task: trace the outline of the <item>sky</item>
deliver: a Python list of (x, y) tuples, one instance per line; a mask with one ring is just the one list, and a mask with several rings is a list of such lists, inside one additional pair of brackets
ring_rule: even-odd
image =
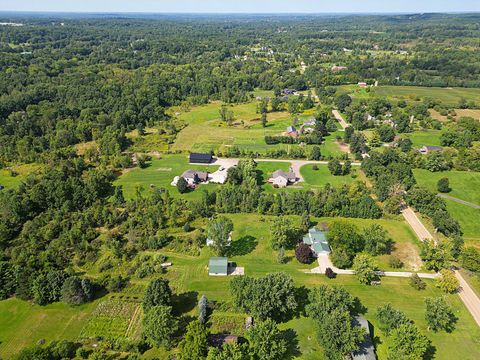
[(475, 11), (480, 12), (480, 0), (403, 0), (399, 1), (383, 0), (342, 0), (338, 1), (330, 0), (0, 0), (0, 11), (50, 11), (73, 12), (143, 12), (166, 13), (172, 12), (201, 13), (326, 13), (377, 13), (392, 12), (396, 13), (415, 12), (470, 12)]

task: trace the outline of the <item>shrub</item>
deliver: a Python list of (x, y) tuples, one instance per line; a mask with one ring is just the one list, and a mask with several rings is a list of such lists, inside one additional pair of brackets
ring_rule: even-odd
[(461, 252), (460, 261), (462, 266), (466, 269), (473, 272), (480, 272), (480, 251), (477, 249), (473, 247), (467, 247)]
[(448, 178), (442, 178), (438, 181), (437, 186), (437, 190), (442, 193), (447, 193), (451, 191), (449, 180)]
[(399, 269), (403, 267), (404, 265), (404, 263), (396, 256), (390, 256), (389, 261), (389, 266), (394, 269)]
[(182, 177), (180, 177), (177, 182), (177, 184), (176, 186), (179, 193), (186, 193), (188, 190), (188, 184), (186, 180)]
[(326, 268), (325, 272), (325, 276), (327, 276), (327, 278), (332, 279), (336, 277), (336, 273), (329, 267), (327, 268)]
[(447, 269), (443, 269), (440, 271), (440, 275), (437, 279), (437, 286), (445, 292), (448, 293), (456, 293), (459, 287), (459, 282), (455, 275), (453, 271)]
[(312, 168), (312, 170), (316, 171), (320, 169), (319, 168), (317, 165), (313, 165)]
[(307, 245), (304, 243), (300, 243), (295, 250), (295, 255), (298, 261), (303, 264), (309, 264), (312, 262), (313, 258), (312, 251), (309, 245)]
[(417, 273), (413, 273), (415, 274), (412, 274), (409, 280), (409, 284), (414, 288), (417, 290), (424, 290), (426, 287), (426, 283), (419, 277)]

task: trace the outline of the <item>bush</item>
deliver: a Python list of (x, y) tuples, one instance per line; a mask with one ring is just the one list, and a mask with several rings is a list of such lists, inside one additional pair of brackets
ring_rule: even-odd
[(177, 182), (177, 184), (176, 186), (179, 193), (186, 193), (188, 190), (188, 184), (186, 180), (182, 177), (180, 177)]
[(403, 267), (404, 265), (404, 264), (398, 257), (394, 256), (390, 256), (389, 261), (389, 266), (394, 269), (399, 269)]
[(295, 250), (295, 255), (298, 261), (303, 264), (309, 264), (312, 262), (313, 258), (312, 250), (311, 250), (310, 246), (305, 244), (306, 243), (300, 243)]
[(329, 267), (327, 268), (326, 268), (325, 272), (325, 276), (327, 276), (327, 278), (332, 279), (336, 277), (336, 273)]
[(68, 304), (73, 305), (79, 305), (86, 302), (91, 300), (93, 297), (93, 286), (88, 279), (81, 279), (75, 276), (72, 276), (65, 281), (62, 286), (61, 293), (61, 297), (62, 301)]
[(466, 247), (462, 252), (460, 258), (461, 265), (466, 269), (473, 272), (480, 272), (480, 251), (477, 249), (473, 247)]
[(312, 168), (312, 170), (317, 171), (319, 170), (319, 167), (317, 165), (313, 165)]
[(440, 272), (440, 277), (437, 278), (437, 283), (436, 285), (445, 292), (448, 293), (454, 293), (458, 291), (459, 286), (459, 282), (455, 275), (453, 271), (446, 269), (442, 269)]
[(426, 283), (419, 277), (417, 273), (413, 273), (415, 274), (412, 274), (409, 280), (409, 284), (415, 289), (418, 290), (424, 290), (426, 287)]
[(442, 193), (447, 193), (451, 191), (452, 189), (450, 188), (449, 179), (447, 178), (442, 178), (438, 181), (437, 186), (437, 190)]

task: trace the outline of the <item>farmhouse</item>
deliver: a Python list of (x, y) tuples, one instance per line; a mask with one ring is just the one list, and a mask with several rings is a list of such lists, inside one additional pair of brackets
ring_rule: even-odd
[(352, 353), (352, 360), (376, 360), (377, 358), (375, 354), (375, 350), (373, 345), (369, 328), (368, 322), (365, 318), (360, 316), (356, 316), (353, 320), (353, 324), (356, 326), (359, 326), (365, 329), (366, 333), (364, 341), (360, 345), (359, 350)]
[(367, 87), (367, 83), (365, 82), (360, 82), (359, 81), (358, 86), (362, 88), (366, 88)]
[(197, 163), (208, 164), (212, 162), (213, 158), (211, 154), (207, 153), (191, 153), (189, 157), (189, 162), (192, 163)]
[(423, 154), (426, 154), (437, 151), (442, 151), (443, 149), (442, 147), (438, 146), (424, 146), (420, 148), (419, 147), (419, 152)]
[(180, 176), (186, 180), (189, 186), (193, 186), (199, 183), (200, 182), (206, 182), (208, 179), (208, 174), (207, 172), (203, 172), (192, 170), (187, 170)]
[(268, 182), (279, 187), (285, 187), (292, 183), (293, 183), (297, 180), (296, 175), (291, 168), (290, 171), (286, 172), (282, 170), (278, 170), (272, 173), (272, 177), (268, 180)]
[(209, 259), (208, 272), (209, 270), (209, 276), (227, 276), (228, 274), (228, 258), (224, 257), (213, 257)]
[(311, 228), (307, 234), (303, 237), (303, 241), (306, 245), (310, 245), (313, 252), (315, 256), (322, 254), (326, 254), (326, 255), (330, 254), (331, 250), (327, 240), (324, 232), (316, 229), (317, 228)]

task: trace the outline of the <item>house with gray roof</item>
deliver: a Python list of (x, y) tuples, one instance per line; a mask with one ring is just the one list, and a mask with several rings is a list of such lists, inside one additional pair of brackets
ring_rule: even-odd
[(290, 168), (290, 172), (286, 172), (282, 170), (278, 170), (273, 172), (271, 178), (267, 181), (270, 183), (279, 187), (284, 187), (288, 186), (288, 185), (296, 182), (297, 178), (295, 172)]
[(200, 182), (206, 182), (208, 179), (208, 173), (206, 172), (197, 171), (193, 170), (187, 170), (180, 176), (182, 177), (186, 180), (189, 186), (193, 186)]
[(321, 254), (326, 254), (326, 255), (330, 254), (331, 250), (326, 237), (326, 233), (315, 228), (311, 228), (308, 232), (303, 238), (303, 243), (310, 246), (314, 255), (318, 257)]
[(428, 154), (428, 153), (437, 151), (441, 151), (444, 149), (440, 146), (424, 146), (420, 148), (419, 149), (420, 153), (424, 154)]

